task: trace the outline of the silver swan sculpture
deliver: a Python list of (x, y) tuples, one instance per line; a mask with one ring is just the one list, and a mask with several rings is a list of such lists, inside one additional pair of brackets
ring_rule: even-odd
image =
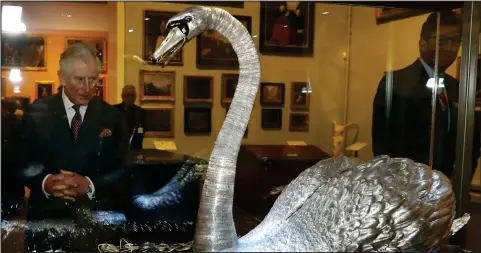
[(193, 247), (194, 251), (325, 251), (406, 251), (435, 250), (443, 240), (450, 236), (455, 212), (454, 194), (448, 178), (441, 173), (407, 159), (380, 156), (363, 163), (345, 157), (326, 159), (305, 170), (284, 189), (263, 221), (245, 236), (237, 238), (232, 214), (236, 161), (242, 138), (250, 116), (258, 89), (260, 78), (260, 65), (258, 53), (250, 35), (245, 27), (225, 10), (219, 8), (198, 6), (188, 8), (170, 19), (167, 24), (170, 33), (152, 55), (159, 65), (165, 66), (169, 61), (186, 43), (207, 30), (215, 30), (229, 40), (238, 57), (240, 72), (238, 85), (230, 109), (219, 133), (209, 162), (198, 213)]

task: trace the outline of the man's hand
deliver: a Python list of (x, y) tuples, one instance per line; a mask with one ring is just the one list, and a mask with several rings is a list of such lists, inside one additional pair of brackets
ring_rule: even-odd
[(83, 176), (73, 172), (61, 170), (59, 174), (52, 175), (47, 178), (45, 182), (44, 188), (47, 193), (51, 194), (55, 197), (61, 198), (66, 200), (75, 201), (76, 196), (81, 196), (88, 192), (90, 184), (89, 180)]
[(49, 175), (45, 181), (44, 188), (46, 192), (54, 196), (54, 197), (61, 198), (66, 200), (75, 201), (76, 193), (70, 190), (71, 188), (75, 187), (75, 185), (71, 185), (67, 180), (68, 177), (71, 177), (71, 175), (61, 174), (57, 174), (53, 175)]
[(75, 196), (80, 196), (86, 194), (89, 190), (90, 185), (90, 181), (85, 177), (77, 173), (68, 171), (60, 170), (61, 174), (59, 175), (63, 175), (66, 178), (64, 182), (68, 185), (72, 187), (68, 189), (69, 191), (70, 192), (75, 193)]

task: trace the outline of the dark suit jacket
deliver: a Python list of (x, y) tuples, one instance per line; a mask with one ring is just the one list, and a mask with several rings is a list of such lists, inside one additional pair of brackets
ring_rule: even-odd
[[(128, 109), (125, 109), (124, 103), (120, 103), (113, 106), (124, 112), (123, 113), (127, 124), (127, 128), (129, 139), (133, 133), (133, 137), (131, 143), (130, 149), (135, 150), (142, 149), (142, 145), (145, 133), (146, 117), (146, 110), (134, 104), (133, 106)], [(137, 131), (140, 125), (144, 130), (140, 133)]]
[[(91, 208), (102, 206), (108, 199), (117, 194), (116, 190), (123, 184), (122, 177), (125, 173), (123, 165), (127, 147), (127, 133), (125, 123), (121, 114), (116, 109), (99, 98), (95, 97), (90, 102), (84, 117), (78, 140), (74, 142), (62, 98), (62, 92), (39, 100), (28, 108), (23, 117), (22, 142), (22, 147), (26, 156), (21, 165), (22, 173), (25, 183), (31, 190), (31, 197), (29, 201), (29, 219), (43, 218), (52, 215), (56, 218), (63, 215), (68, 216), (74, 215), (77, 208), (81, 206), (87, 206)], [(47, 200), (42, 191), (42, 181), (47, 174), (58, 174), (61, 169), (72, 171), (88, 177), (92, 180), (95, 187), (95, 198), (91, 201), (85, 195), (72, 204), (65, 205), (66, 201), (50, 196)], [(105, 129), (112, 130), (112, 135), (101, 140), (99, 134)]]
[[(425, 87), (429, 77), (419, 58), (411, 65), (403, 69), (392, 72), (392, 89), (387, 88), (387, 79), (386, 75), (380, 81), (373, 104), (372, 133), (373, 152), (375, 156), (385, 154), (395, 157), (409, 158), (420, 163), (429, 164), (431, 121), (431, 111), (432, 89)], [(438, 96), (436, 107), (433, 168), (439, 170), (448, 176), (452, 174), (454, 168), (457, 125), (457, 110), (452, 103), (458, 101), (458, 80), (444, 73), (444, 82), (449, 102), (449, 109), (443, 110)], [(474, 147), (477, 151), (472, 153), (478, 158), (479, 151), (479, 143), (478, 148)], [(390, 109), (387, 107), (391, 99)]]

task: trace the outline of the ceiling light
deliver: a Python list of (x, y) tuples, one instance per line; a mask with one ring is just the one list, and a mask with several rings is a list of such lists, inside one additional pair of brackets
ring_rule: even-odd
[(146, 17), (148, 18), (143, 19), (147, 21), (148, 20), (150, 20), (150, 18)]
[(128, 32), (130, 32), (130, 33), (134, 31), (133, 29), (129, 29)]
[(2, 6), (2, 31), (7, 32), (25, 32), (26, 28), (25, 24), (21, 22), (22, 11), (22, 7), (20, 6)]
[(330, 13), (327, 11), (324, 12), (322, 12), (322, 15), (326, 15)]

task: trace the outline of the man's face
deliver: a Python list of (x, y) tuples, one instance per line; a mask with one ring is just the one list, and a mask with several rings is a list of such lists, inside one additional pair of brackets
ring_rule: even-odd
[(68, 65), (67, 73), (58, 72), (60, 80), (64, 86), (65, 93), (72, 103), (79, 105), (87, 105), (95, 94), (95, 86), (98, 82), (99, 78), (99, 74), (97, 64), (94, 59), (82, 60), (84, 59), (72, 59)]
[(132, 89), (125, 89), (122, 93), (122, 97), (123, 103), (129, 106), (133, 105), (135, 103), (137, 94), (136, 95), (136, 91)]
[[(439, 45), (438, 66), (440, 71), (444, 71), (456, 60), (461, 43), (461, 31), (460, 27), (456, 26), (441, 26), (440, 29)], [(421, 39), (420, 46), (421, 56), (423, 60), (431, 66), (434, 67), (435, 63), (436, 41), (436, 37), (434, 32), (433, 34), (429, 39), (425, 40)]]

